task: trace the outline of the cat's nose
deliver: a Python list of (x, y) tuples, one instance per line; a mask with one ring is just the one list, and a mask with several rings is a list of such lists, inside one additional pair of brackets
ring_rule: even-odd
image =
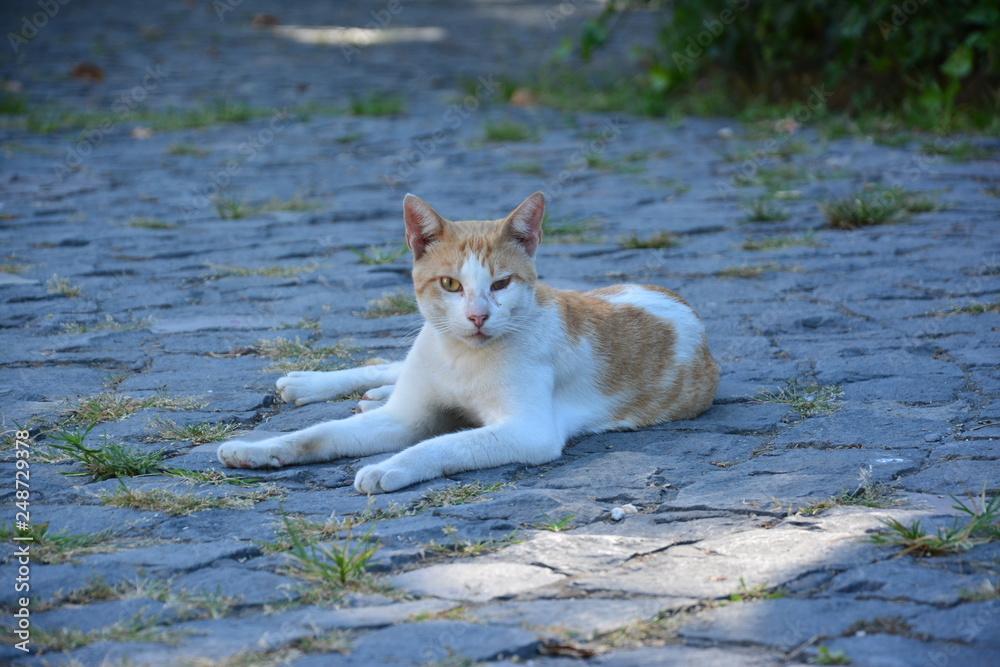
[(488, 313), (481, 315), (469, 315), (468, 318), (470, 320), (475, 324), (477, 328), (481, 328), (485, 322), (489, 317)]

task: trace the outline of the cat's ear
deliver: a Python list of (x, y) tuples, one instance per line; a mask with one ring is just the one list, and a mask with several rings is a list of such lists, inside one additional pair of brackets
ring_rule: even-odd
[(514, 210), (504, 222), (504, 232), (519, 243), (525, 250), (529, 256), (534, 256), (542, 238), (542, 223), (545, 211), (545, 195), (540, 191), (531, 195)]
[(424, 254), (425, 248), (443, 235), (445, 226), (444, 219), (433, 208), (420, 198), (412, 194), (407, 194), (404, 200), (404, 215), (407, 245), (411, 250), (416, 261)]

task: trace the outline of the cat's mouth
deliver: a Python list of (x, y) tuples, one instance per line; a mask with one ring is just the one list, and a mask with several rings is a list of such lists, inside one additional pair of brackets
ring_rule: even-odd
[(467, 340), (474, 345), (483, 345), (492, 340), (493, 336), (481, 330), (478, 330), (466, 336)]

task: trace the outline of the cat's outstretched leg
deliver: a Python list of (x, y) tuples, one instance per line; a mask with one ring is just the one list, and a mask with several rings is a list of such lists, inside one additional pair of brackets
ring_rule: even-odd
[(318, 371), (294, 371), (279, 379), (276, 384), (283, 401), (300, 406), (320, 401), (336, 399), (358, 391), (395, 384), (401, 371), (402, 362), (364, 366), (358, 368), (324, 372)]
[(217, 451), (218, 458), (225, 466), (235, 468), (262, 468), (327, 461), (343, 457), (357, 457), (403, 449), (437, 431), (434, 419), (411, 419), (404, 415), (383, 408), (354, 415), (348, 418), (323, 423), (301, 430), (256, 442), (234, 440), (222, 444)]
[(418, 482), (460, 472), (517, 463), (537, 465), (559, 458), (565, 441), (565, 434), (557, 432), (556, 426), (541, 419), (523, 419), (439, 436), (406, 449), (379, 463), (365, 466), (357, 473), (354, 485), (359, 492), (368, 494), (394, 491)]

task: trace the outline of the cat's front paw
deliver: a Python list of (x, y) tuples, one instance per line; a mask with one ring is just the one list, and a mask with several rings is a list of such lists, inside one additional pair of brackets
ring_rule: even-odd
[(287, 454), (276, 438), (257, 442), (248, 442), (236, 440), (223, 443), (217, 451), (217, 457), (225, 467), (250, 469), (263, 468), (278, 468), (284, 466), (287, 462)]
[(363, 467), (357, 473), (354, 484), (357, 491), (363, 494), (387, 493), (395, 491), (410, 485), (420, 480), (411, 471), (401, 467), (392, 465), (390, 460), (384, 462)]
[(286, 403), (294, 403), (298, 407), (330, 398), (327, 386), (329, 384), (328, 373), (319, 371), (294, 371), (276, 381), (276, 386), (282, 400)]

